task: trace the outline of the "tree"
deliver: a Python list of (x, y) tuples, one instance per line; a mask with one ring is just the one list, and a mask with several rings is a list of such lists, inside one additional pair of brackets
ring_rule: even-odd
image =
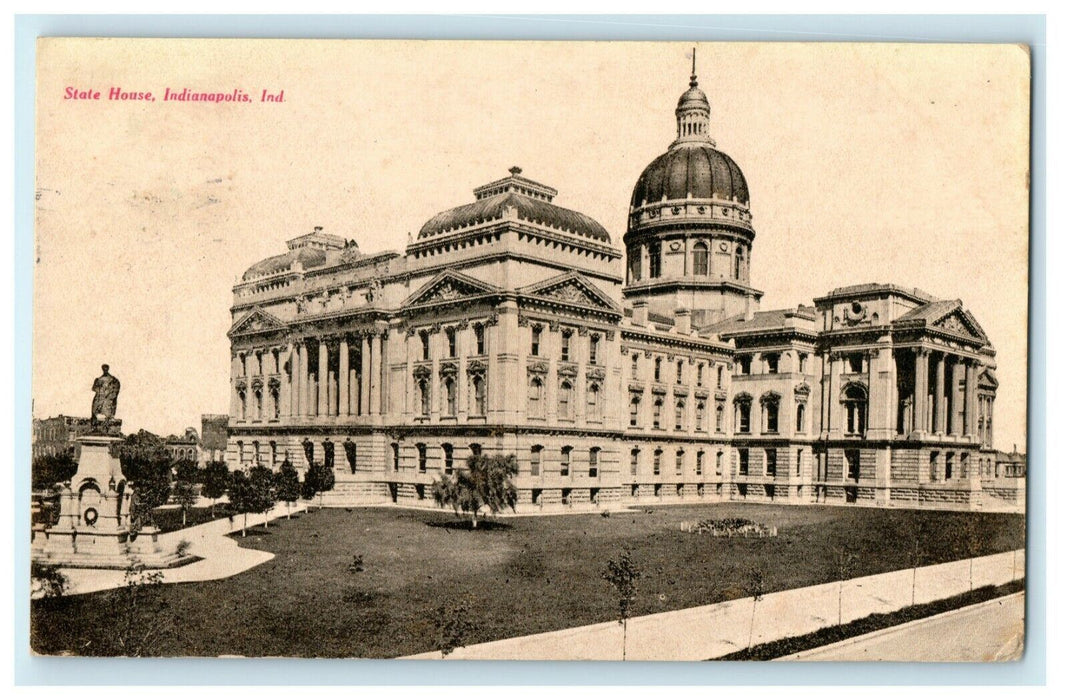
[(55, 455), (42, 455), (33, 459), (31, 471), (32, 488), (38, 490), (50, 489), (58, 483), (70, 481), (77, 471), (78, 465), (72, 454), (68, 452), (62, 452)]
[(317, 494), (320, 496), (320, 507), (322, 507), (322, 494), (333, 489), (335, 482), (335, 477), (332, 469), (319, 462), (312, 462), (305, 474), (304, 481), (302, 488), (302, 497), (309, 500)]
[(187, 514), (197, 502), (197, 494), (193, 483), (179, 479), (175, 484), (173, 491), (174, 497), (181, 510), (182, 516), (182, 526), (185, 527), (187, 523)]
[(858, 555), (854, 550), (845, 546), (835, 548), (834, 552), (836, 572), (839, 583), (838, 592), (838, 625), (842, 626), (842, 614), (844, 582), (852, 577), (858, 560)]
[(757, 604), (763, 597), (765, 593), (765, 582), (763, 571), (758, 567), (754, 565), (749, 567), (744, 577), (743, 584), (747, 597), (752, 597), (753, 601), (747, 649), (752, 649)]
[(274, 474), (270, 468), (262, 466), (255, 466), (250, 470), (249, 481), (252, 496), (250, 504), (252, 512), (263, 513), (265, 517), (264, 526), (268, 527), (267, 513), (275, 504), (277, 500)]
[(462, 511), (470, 516), (472, 530), (478, 527), (478, 514), (483, 507), (496, 514), (506, 506), (514, 510), (518, 495), (511, 478), (518, 474), (518, 464), (515, 455), (499, 456), (472, 455), (468, 458), (466, 469), (461, 469), (452, 475), (443, 475), (433, 483), (432, 490), (435, 501), (439, 506), (451, 506), (458, 515)]
[(216, 500), (226, 494), (230, 484), (230, 474), (224, 461), (212, 461), (207, 463), (203, 476), (202, 496), (212, 499), (212, 517), (214, 517), (214, 510)]
[(627, 621), (630, 616), (630, 612), (637, 595), (637, 581), (642, 575), (640, 567), (633, 563), (629, 551), (623, 551), (617, 560), (609, 559), (606, 566), (601, 573), (601, 578), (610, 584), (614, 589), (617, 595), (618, 611), (618, 620), (622, 626), (623, 636), (622, 659), (626, 660)]
[(275, 491), (278, 499), (286, 504), (287, 514), (287, 519), (290, 519), (290, 510), (291, 504), (300, 498), (301, 492), (300, 478), (294, 466), (287, 459), (282, 462), (279, 470), (275, 475)]
[(455, 601), (444, 603), (436, 608), (434, 615), (434, 622), (437, 633), (437, 645), (442, 654), (443, 658), (449, 655), (457, 648), (466, 645), (469, 638), (477, 629), (471, 618), (471, 610), (472, 604), (469, 598), (463, 597)]
[(141, 429), (137, 434), (129, 435), (119, 449), (120, 466), (123, 474), (133, 487), (134, 493), (131, 516), (134, 528), (139, 529), (144, 523), (153, 523), (153, 511), (168, 501), (171, 488), (171, 459), (162, 438)]
[(232, 474), (228, 493), (230, 503), (234, 511), (241, 513), (243, 517), (242, 528), (242, 537), (246, 537), (247, 523), (247, 515), (255, 506), (252, 490), (248, 475), (242, 470), (235, 470)]
[(108, 635), (104, 635), (105, 644), (114, 645), (114, 650), (105, 650), (105, 654), (111, 656), (128, 656), (137, 657), (157, 654), (159, 642), (171, 635), (174, 619), (166, 615), (168, 605), (162, 593), (163, 573), (157, 570), (149, 571), (140, 562), (132, 562), (124, 571), (124, 585), (106, 594), (106, 603), (109, 613), (108, 618), (111, 622)]
[(68, 577), (61, 572), (59, 565), (46, 563), (38, 561), (31, 561), (31, 597), (52, 598), (61, 596), (65, 593), (69, 583)]
[(173, 468), (176, 480), (187, 482), (191, 484), (197, 483), (199, 476), (198, 468), (196, 462), (188, 459), (179, 459), (173, 463)]

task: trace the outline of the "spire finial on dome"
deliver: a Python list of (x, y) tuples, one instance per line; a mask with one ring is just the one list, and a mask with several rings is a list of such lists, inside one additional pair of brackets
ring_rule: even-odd
[(698, 83), (697, 81), (696, 68), (696, 47), (694, 47), (692, 51), (692, 69), (690, 79), (689, 87), (697, 87)]

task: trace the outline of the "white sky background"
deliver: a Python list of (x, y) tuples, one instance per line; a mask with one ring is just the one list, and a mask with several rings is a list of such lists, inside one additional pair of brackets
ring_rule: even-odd
[[(561, 191), (556, 201), (600, 220), (620, 245), (632, 186), (644, 167), (674, 140), (674, 103), (688, 84), (689, 43), (501, 43), (65, 40), (39, 46), (38, 125), (38, 211), (33, 392), (36, 416), (89, 414), (91, 382), (105, 361), (123, 382), (118, 411), (126, 429), (168, 433), (199, 425), (200, 413), (228, 411), (231, 287), (244, 270), (315, 226), (358, 241), (363, 252), (398, 249), (436, 212), (473, 200), (470, 189), (505, 175), (508, 166)], [(751, 281), (766, 292), (763, 309), (795, 306), (843, 285), (874, 281), (919, 287), (937, 296), (963, 299), (999, 350), (995, 441), (999, 447), (1024, 446), (1026, 393), (1028, 65), (1026, 52), (1016, 47), (777, 44), (698, 44), (698, 79), (712, 102), (712, 136), (747, 174), (756, 230)], [(230, 91), (286, 90), (282, 106), (63, 101), (67, 85), (106, 91), (113, 86), (162, 94), (164, 88)]]

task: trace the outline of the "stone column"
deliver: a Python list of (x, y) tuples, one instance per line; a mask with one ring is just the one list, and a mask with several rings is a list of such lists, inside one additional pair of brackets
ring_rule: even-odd
[(828, 431), (831, 436), (837, 437), (842, 435), (843, 431), (839, 398), (841, 390), (841, 380), (842, 358), (837, 352), (831, 352), (830, 357), (830, 382), (828, 392)]
[(965, 415), (963, 432), (974, 439), (978, 439), (978, 424), (977, 369), (975, 360), (967, 359), (965, 365), (965, 394), (964, 405)]
[(965, 416), (961, 409), (963, 408), (966, 391), (961, 389), (960, 385), (964, 377), (964, 369), (962, 358), (955, 357), (952, 366), (950, 377), (950, 409), (948, 414), (949, 422), (946, 433), (961, 436), (965, 434), (964, 424)]
[(319, 341), (318, 358), (318, 369), (317, 416), (324, 416), (328, 415), (328, 389), (329, 385), (328, 372), (328, 348), (324, 338)]
[(389, 410), (389, 381), (388, 383), (390, 369), (389, 362), (389, 337), (388, 330), (384, 330), (379, 337), (379, 350), (380, 379), (379, 390), (380, 396), (379, 413), (383, 415), (387, 414)]
[(240, 404), (236, 381), (240, 374), (240, 359), (237, 355), (233, 355), (231, 363), (231, 397), (230, 410), (229, 414), (236, 419), (239, 417)]
[(945, 434), (947, 432), (945, 410), (945, 354), (940, 354), (936, 362), (935, 380), (933, 432)]
[(923, 348), (917, 348), (915, 352), (914, 375), (914, 386), (912, 416), (912, 432), (927, 432), (929, 428), (927, 420), (928, 376), (928, 363), (929, 351)]
[(297, 347), (297, 353), (294, 371), (294, 388), (293, 397), (294, 413), (301, 418), (307, 414), (307, 392), (306, 385), (307, 381), (306, 368), (306, 358), (307, 350), (305, 342), (302, 340)]
[(340, 341), (339, 346), (339, 363), (338, 378), (339, 382), (338, 395), (338, 415), (341, 417), (347, 417), (350, 413), (350, 406), (351, 400), (349, 386), (349, 350), (347, 337), (343, 336)]
[(369, 386), (369, 411), (371, 415), (379, 415), (381, 408), (380, 393), (382, 365), (382, 338), (380, 332), (375, 332), (370, 341), (372, 349), (371, 354), (371, 363), (368, 386)]
[[(280, 356), (280, 363), (279, 372), (281, 375), (281, 384), (279, 392), (279, 397), (280, 403), (279, 412), (281, 417), (289, 417), (291, 414), (291, 405), (294, 347), (292, 342), (289, 342), (284, 352), (284, 361)], [(284, 369), (288, 365), (289, 370)]]
[(363, 334), (361, 344), (361, 369), (359, 381), (360, 385), (359, 402), (359, 414), (364, 416), (369, 414), (369, 384), (371, 372), (371, 354), (370, 350), (371, 344), (369, 334)]

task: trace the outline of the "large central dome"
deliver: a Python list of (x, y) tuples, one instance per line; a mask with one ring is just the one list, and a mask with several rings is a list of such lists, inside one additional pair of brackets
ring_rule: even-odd
[(657, 158), (645, 168), (634, 188), (631, 201), (632, 209), (664, 200), (703, 199), (717, 199), (749, 205), (749, 192), (745, 178), (739, 166), (728, 156), (715, 148), (712, 143), (675, 143), (670, 150)]

